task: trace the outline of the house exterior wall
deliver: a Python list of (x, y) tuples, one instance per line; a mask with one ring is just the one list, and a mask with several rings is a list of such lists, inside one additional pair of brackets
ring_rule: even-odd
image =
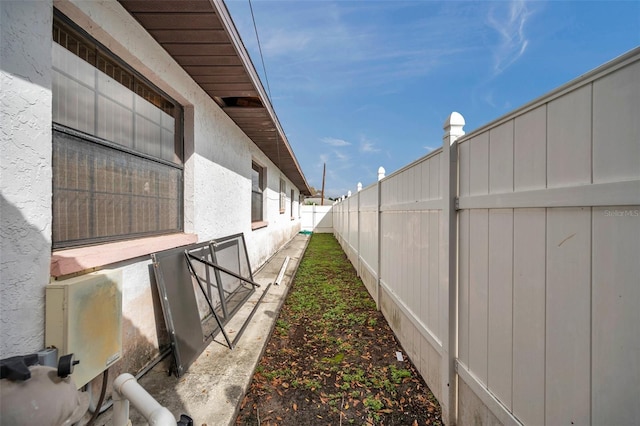
[[(115, 0), (98, 2), (61, 0), (53, 2), (1, 1), (0, 6), (2, 13), (2, 94), (2, 265), (1, 296), (2, 309), (0, 358), (27, 353), (44, 348), (45, 288), (50, 279), (51, 256), (52, 138), (51, 130), (52, 16), (55, 7), (126, 63), (184, 107), (184, 232), (196, 235), (199, 242), (237, 233), (244, 233), (253, 269), (257, 268), (299, 231), (298, 200), (299, 191), (218, 106), (189, 76)], [(123, 359), (115, 364), (113, 378), (121, 371), (135, 373), (160, 353), (169, 343), (151, 269), (149, 254), (98, 267), (121, 270), (123, 278)], [(259, 161), (266, 169), (266, 188), (264, 197), (266, 226), (253, 231), (251, 225), (251, 160)], [(285, 214), (279, 212), (280, 178), (285, 179), (287, 199)], [(101, 245), (81, 249), (99, 255)], [(292, 187), (295, 197), (292, 216), (290, 198)], [(25, 59), (16, 52), (25, 52)]]
[(0, 355), (4, 357), (40, 349), (44, 340), (44, 310), (43, 306), (44, 288), (49, 279), (51, 232), (51, 154), (51, 28), (52, 24), (51, 3), (45, 2), (1, 1), (0, 6), (0, 173), (1, 192), (0, 217), (0, 333)]

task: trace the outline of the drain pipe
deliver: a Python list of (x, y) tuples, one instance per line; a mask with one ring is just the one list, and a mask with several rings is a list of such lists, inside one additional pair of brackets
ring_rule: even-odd
[(176, 422), (175, 417), (167, 408), (162, 406), (136, 381), (135, 377), (128, 373), (123, 373), (114, 380), (113, 385), (114, 392), (113, 397), (114, 412), (112, 421), (114, 426), (126, 426), (131, 425), (129, 418), (129, 402), (139, 411), (148, 422), (150, 426), (175, 426)]

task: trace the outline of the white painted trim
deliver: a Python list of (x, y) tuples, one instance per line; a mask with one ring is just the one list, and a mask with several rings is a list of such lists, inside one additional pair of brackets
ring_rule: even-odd
[(522, 423), (516, 419), (513, 415), (475, 376), (472, 372), (470, 372), (464, 364), (457, 359), (455, 364), (458, 377), (466, 383), (474, 394), (478, 397), (491, 413), (495, 415), (502, 424), (506, 426), (522, 426)]
[(385, 291), (389, 297), (419, 331), (421, 334), (433, 348), (437, 351), (440, 356), (443, 356), (442, 342), (429, 330), (427, 326), (417, 319), (416, 315), (403, 303), (386, 283), (381, 278), (380, 285)]
[(597, 184), (516, 192), (510, 193), (481, 195), (461, 197), (459, 201), (459, 209), (502, 208), (530, 208), (563, 207), (606, 206), (640, 205), (640, 180)]
[(419, 201), (406, 203), (390, 204), (385, 204), (380, 207), (380, 211), (384, 212), (401, 211), (407, 212), (412, 211), (443, 210), (444, 204), (443, 199), (435, 199), (437, 200)]

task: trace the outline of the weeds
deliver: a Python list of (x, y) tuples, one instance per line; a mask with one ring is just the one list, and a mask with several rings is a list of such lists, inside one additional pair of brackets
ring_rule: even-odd
[(244, 406), (236, 424), (244, 426), (255, 425), (255, 410), (265, 411), (270, 418), (260, 418), (265, 424), (377, 424), (429, 424), (440, 424), (440, 412), (437, 402), (409, 361), (397, 362), (395, 354), (399, 346), (384, 318), (333, 236), (325, 234), (314, 234), (299, 267), (292, 287), (276, 322), (274, 332), (258, 367)]

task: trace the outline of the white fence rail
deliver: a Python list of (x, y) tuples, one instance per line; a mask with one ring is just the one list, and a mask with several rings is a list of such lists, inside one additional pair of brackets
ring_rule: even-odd
[(464, 120), (455, 112), (446, 123), (443, 148), (413, 163), (333, 207), (334, 233), (406, 350), (443, 407), (446, 422), (463, 424), (496, 420), (505, 424), (635, 424), (640, 415), (640, 254), (640, 60), (639, 48), (465, 137), (461, 131)]

